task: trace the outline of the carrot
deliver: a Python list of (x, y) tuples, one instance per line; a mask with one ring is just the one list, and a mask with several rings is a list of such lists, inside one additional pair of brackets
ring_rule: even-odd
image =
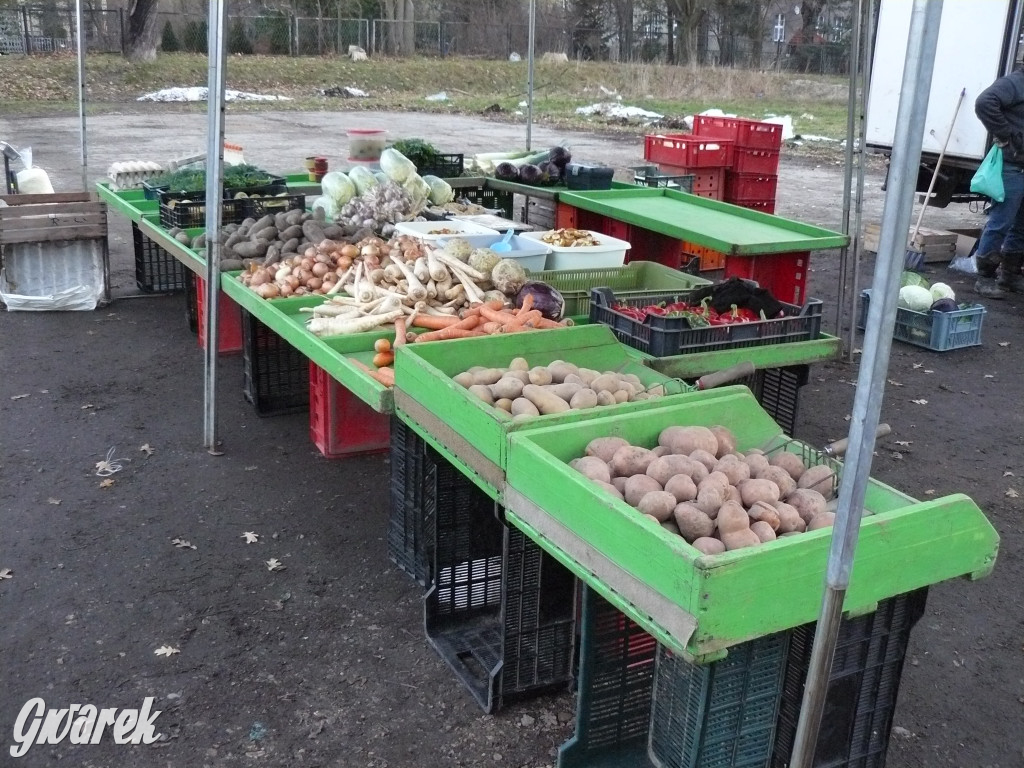
[(406, 321), (404, 317), (395, 320), (395, 327), (396, 335), (393, 347), (396, 348), (407, 343), (407, 336)]
[(440, 330), (460, 322), (460, 318), (453, 316), (445, 316), (435, 315), (417, 314), (411, 324), (417, 327), (426, 328), (432, 330)]
[(374, 348), (375, 352), (380, 353), (386, 353), (391, 351), (391, 344), (389, 340), (384, 338), (377, 340), (374, 344)]
[(374, 357), (372, 361), (374, 366), (381, 368), (391, 365), (394, 361), (394, 353), (390, 351), (385, 351), (381, 352), (378, 352)]
[(395, 382), (394, 375), (394, 370), (390, 368), (373, 369), (355, 358), (348, 359), (357, 367), (369, 374), (371, 378), (386, 386), (393, 387)]
[(445, 340), (484, 336), (489, 335), (481, 331), (451, 327), (427, 333), (421, 334), (416, 338), (416, 342), (424, 342), (440, 340)]
[(541, 317), (540, 319), (533, 322), (533, 327), (540, 329), (548, 329), (569, 327), (568, 325), (558, 322)]
[(464, 317), (475, 315), (479, 315), (483, 306), (495, 311), (502, 311), (504, 304), (495, 298), (489, 301), (481, 304), (474, 304), (467, 310), (463, 314)]
[(528, 293), (524, 296), (523, 304), (519, 310), (519, 314), (531, 311), (534, 302), (533, 295), (534, 294)]
[(486, 333), (490, 334), (499, 333), (503, 327), (501, 323), (497, 322), (489, 321), (479, 326), (478, 325), (479, 329)]
[(539, 310), (529, 310), (525, 312), (521, 312), (511, 321), (505, 325), (504, 332), (510, 332), (517, 330), (525, 329), (528, 323), (533, 323), (533, 327), (536, 327), (536, 323), (543, 318)]
[(514, 320), (515, 316), (509, 313), (494, 310), (485, 305), (480, 305), (479, 312), (480, 315), (487, 320), (504, 324)]

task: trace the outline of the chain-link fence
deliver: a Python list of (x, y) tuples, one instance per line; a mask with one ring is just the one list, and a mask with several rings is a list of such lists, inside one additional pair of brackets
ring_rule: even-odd
[[(768, 0), (761, 0), (764, 9), (757, 18), (729, 16), (723, 9), (729, 4), (710, 5), (698, 23), (685, 31), (681, 23), (656, 12), (634, 13), (631, 18), (579, 16), (549, 10), (536, 26), (536, 53), (564, 54), (571, 59), (681, 63), (746, 69), (787, 70), (816, 74), (845, 74), (849, 51), (849, 23), (845, 17), (833, 15), (808, 28), (796, 17), (787, 19), (786, 13), (768, 14)], [(282, 12), (261, 15), (233, 14), (228, 19), (228, 51), (233, 54), (304, 56), (346, 55), (354, 45), (374, 55), (403, 56), (466, 56), (507, 59), (515, 54), (525, 58), (529, 32), (522, 13), (509, 11), (505, 16), (492, 10), (475, 21), (464, 21), (466, 14), (453, 13), (454, 3), (437, 20), (397, 21), (378, 19), (294, 15)], [(75, 49), (74, 8), (51, 4), (0, 9), (0, 53), (49, 53)], [(158, 48), (165, 52), (207, 52), (207, 17), (199, 13), (158, 13)], [(88, 52), (122, 52), (125, 48), (126, 17), (123, 10), (87, 10), (83, 12)]]

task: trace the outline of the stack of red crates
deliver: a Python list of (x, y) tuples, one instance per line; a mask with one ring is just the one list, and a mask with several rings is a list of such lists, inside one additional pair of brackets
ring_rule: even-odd
[(721, 201), (724, 197), (727, 169), (732, 166), (733, 140), (714, 137), (701, 137), (693, 135), (670, 134), (645, 136), (645, 160), (657, 164), (662, 173), (668, 175), (694, 175), (692, 194)]
[(706, 141), (714, 139), (730, 142), (732, 151), (730, 168), (725, 172), (723, 201), (768, 213), (774, 213), (775, 208), (782, 129), (782, 125), (737, 118), (698, 115), (694, 117), (693, 136)]

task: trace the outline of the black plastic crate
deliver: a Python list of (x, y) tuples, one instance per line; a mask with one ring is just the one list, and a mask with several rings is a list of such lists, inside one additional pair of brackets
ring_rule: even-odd
[[(902, 670), (912, 628), (924, 614), (927, 597), (927, 587), (880, 602), (873, 614), (842, 619), (813, 764), (814, 768), (884, 768)], [(772, 768), (788, 768), (792, 755), (816, 625), (809, 624), (792, 631), (774, 751), (771, 763)]]
[(243, 212), (242, 220), (249, 218), (259, 219), (268, 214), (273, 215), (283, 212), (295, 210), (304, 210), (305, 204), (305, 194), (281, 194), (273, 196), (256, 196), (245, 198), (240, 198), (234, 201), (240, 204)]
[(738, 324), (691, 328), (684, 318), (650, 315), (641, 322), (613, 309), (616, 304), (641, 307), (653, 304), (690, 301), (704, 289), (618, 300), (610, 288), (595, 288), (591, 290), (590, 323), (603, 323), (610, 327), (620, 342), (656, 357), (665, 357), (683, 354), (811, 340), (819, 338), (822, 318), (823, 302), (817, 299), (809, 299), (803, 307), (784, 303), (786, 317)]
[(434, 520), (436, 501), (437, 462), (430, 462), (428, 474), (425, 441), (411, 428), (393, 415), (390, 430), (390, 487), (391, 509), (388, 528), (387, 542), (389, 558), (420, 585), (428, 586), (432, 579), (434, 532)]
[(456, 198), (479, 205), (490, 210), (500, 210), (504, 218), (511, 219), (513, 215), (513, 193), (509, 191), (486, 188), (482, 187), (459, 187), (455, 189)]
[(179, 291), (185, 289), (186, 277), (191, 275), (190, 271), (169, 252), (143, 233), (137, 223), (132, 222), (132, 230), (134, 249), (136, 282), (139, 289), (146, 293), (166, 293)]
[(666, 187), (692, 193), (695, 178), (695, 174), (678, 174), (674, 175), (664, 173), (656, 166), (642, 166), (634, 168), (634, 184), (652, 187)]
[(654, 638), (589, 587), (583, 586), (577, 688), (576, 733), (559, 749), (557, 768), (641, 768), (650, 765), (647, 754), (657, 642)]
[(656, 662), (649, 745), (649, 755), (656, 768), (763, 768), (772, 755), (790, 633), (782, 632), (755, 639), (729, 649), (725, 659), (705, 665), (692, 664), (659, 645)]
[(309, 406), (310, 379), (308, 358), (297, 349), (247, 311), (242, 309), (242, 332), (244, 391), (245, 399), (253, 405), (258, 415), (267, 416), (305, 411)]
[(427, 448), (428, 464), (435, 463), (437, 474), (432, 585), (425, 598), (425, 625), (428, 641), (455, 672), (485, 712), (493, 713), (509, 702), (548, 691), (567, 688), (571, 681), (575, 626), (575, 577), (520, 531), (501, 522), (496, 504), (442, 457)]
[(564, 182), (568, 190), (610, 190), (614, 172), (613, 168), (605, 166), (586, 165), (570, 163), (565, 167)]
[(761, 406), (779, 425), (787, 436), (795, 436), (796, 423), (799, 401), (799, 390), (809, 382), (809, 365), (796, 365), (794, 366), (762, 369), (756, 372), (748, 386)]
[[(190, 195), (179, 193), (165, 193), (161, 195), (160, 210), (160, 225), (165, 229), (177, 228), (184, 229), (206, 227), (206, 208), (205, 193)], [(249, 202), (249, 198), (235, 200), (224, 200), (222, 204), (222, 224), (241, 223), (246, 217), (246, 208), (242, 205)]]
[[(223, 192), (224, 199), (233, 199), (239, 192), (248, 195), (274, 195), (287, 191), (287, 182), (284, 177), (270, 176), (268, 182), (264, 184), (239, 187), (224, 187)], [(161, 196), (171, 191), (168, 185), (159, 183), (159, 178), (149, 179), (142, 182), (145, 199), (160, 200)], [(205, 197), (205, 189), (186, 193), (182, 190), (175, 190), (187, 195)]]
[(464, 155), (460, 153), (456, 154), (443, 154), (437, 155), (435, 160), (430, 163), (425, 163), (417, 167), (417, 171), (420, 176), (433, 175), (443, 179), (456, 178), (462, 175), (464, 168)]
[(195, 274), (189, 271), (184, 280), (184, 291), (186, 306), (186, 318), (189, 329), (193, 334), (198, 334), (198, 298), (196, 282), (197, 278)]

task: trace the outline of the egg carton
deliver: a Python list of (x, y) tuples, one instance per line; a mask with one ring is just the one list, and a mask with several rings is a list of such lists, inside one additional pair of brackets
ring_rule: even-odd
[(147, 180), (165, 173), (164, 165), (150, 161), (124, 161), (112, 163), (108, 169), (108, 176), (111, 181), (111, 185), (114, 190), (121, 190), (138, 188)]

